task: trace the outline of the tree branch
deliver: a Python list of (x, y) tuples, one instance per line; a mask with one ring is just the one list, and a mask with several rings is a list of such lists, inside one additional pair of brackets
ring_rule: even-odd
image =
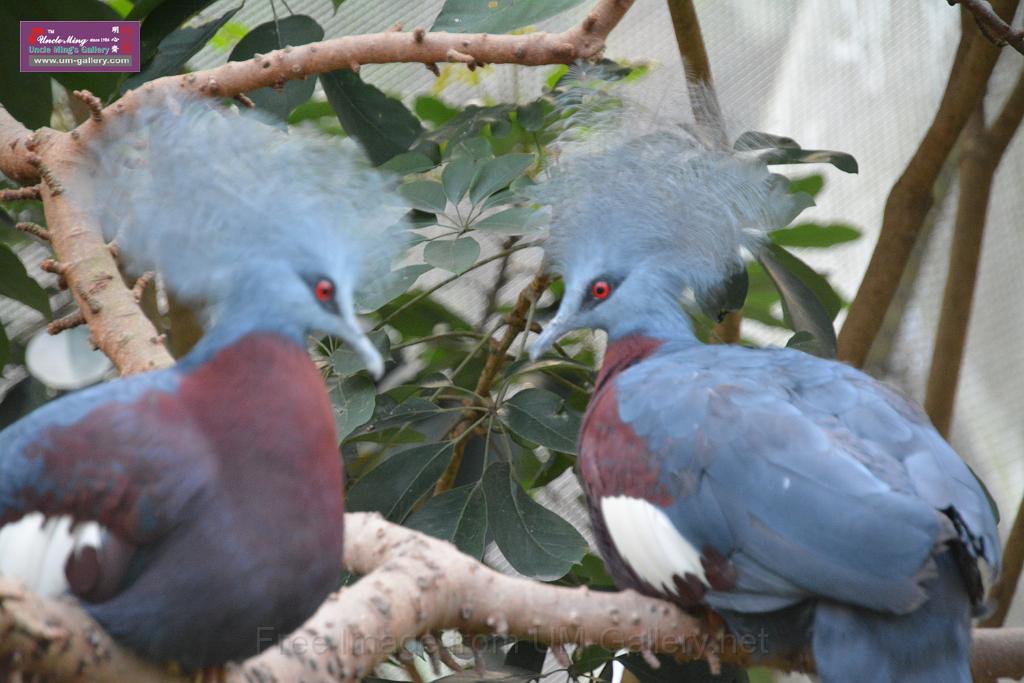
[(948, 0), (950, 5), (960, 4), (974, 16), (980, 30), (995, 44), (1000, 47), (1008, 44), (1020, 53), (1024, 54), (1024, 29), (1015, 29), (994, 10), (990, 2), (983, 0)]
[(985, 627), (994, 628), (1003, 626), (1013, 601), (1021, 576), (1024, 565), (1024, 499), (1022, 499), (1006, 542), (1004, 550), (1001, 575), (989, 592), (989, 599), (995, 606), (993, 613), (981, 621), (979, 625)]
[[(858, 367), (862, 366), (892, 300), (922, 226), (933, 202), (933, 186), (968, 118), (981, 101), (999, 53), (998, 49), (965, 21), (964, 29), (946, 88), (934, 119), (907, 167), (892, 189), (885, 206), (879, 238), (860, 287), (850, 307), (846, 321), (838, 337), (838, 355), (840, 359)], [(1012, 16), (1017, 0), (996, 0), (996, 10), (1003, 16)]]
[(927, 386), (924, 407), (939, 432), (948, 438), (962, 359), (967, 335), (993, 178), (1007, 148), (1024, 115), (1024, 70), (992, 127), (985, 129), (983, 112), (979, 107), (968, 123), (960, 163), (959, 198), (942, 306)]
[[(363, 579), (333, 595), (301, 629), (257, 657), (228, 669), (227, 683), (286, 681), (317, 683), (352, 681), (366, 676), (408, 640), (442, 629), (458, 629), (468, 637), (496, 634), (530, 640), (552, 646), (596, 644), (611, 650), (624, 648), (747, 665), (761, 652), (762, 643), (730, 639), (669, 603), (628, 591), (612, 593), (560, 587), (500, 574), (456, 550), (451, 544), (388, 522), (372, 512), (346, 514), (345, 566)], [(0, 632), (7, 634), (0, 642), (0, 657), (16, 657), (24, 671), (63, 680), (88, 680), (100, 683), (128, 680), (184, 683), (187, 679), (169, 673), (165, 668), (142, 661), (116, 645), (74, 602), (41, 599), (28, 593), (11, 581), (0, 580)], [(1013, 679), (1024, 675), (1024, 629), (983, 629), (975, 631), (972, 663), (975, 670)], [(813, 671), (813, 662), (807, 652), (770, 664), (792, 670)]]

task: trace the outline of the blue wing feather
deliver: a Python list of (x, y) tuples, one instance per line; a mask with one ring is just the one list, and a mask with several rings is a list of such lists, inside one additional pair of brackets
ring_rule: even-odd
[(984, 560), (997, 569), (999, 548), (994, 522), (983, 492), (961, 459), (934, 430), (919, 409), (897, 393), (852, 368), (787, 349), (754, 350), (734, 347), (688, 345), (664, 350), (615, 378), (620, 416), (649, 446), (648, 456), (660, 461), (663, 480), (688, 481), (667, 512), (685, 538), (698, 547), (709, 545), (730, 558), (739, 576), (734, 591), (711, 591), (706, 598), (714, 608), (766, 612), (817, 595), (878, 610), (904, 614), (919, 607), (927, 597), (920, 584), (935, 575), (934, 552), (943, 541), (956, 537), (954, 528), (940, 510), (953, 506), (973, 533), (985, 539)]

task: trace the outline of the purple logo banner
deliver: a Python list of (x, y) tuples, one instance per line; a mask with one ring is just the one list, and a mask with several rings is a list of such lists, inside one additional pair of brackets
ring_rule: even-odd
[(20, 72), (139, 72), (141, 67), (139, 21), (20, 21)]

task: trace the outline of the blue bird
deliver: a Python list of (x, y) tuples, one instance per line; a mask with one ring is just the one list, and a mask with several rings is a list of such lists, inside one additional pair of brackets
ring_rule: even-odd
[(983, 605), (983, 573), (998, 573), (1000, 554), (996, 523), (985, 493), (966, 465), (909, 399), (852, 367), (790, 349), (701, 344), (679, 300), (686, 290), (702, 298), (721, 286), (742, 264), (743, 251), (756, 253), (769, 231), (787, 224), (802, 208), (783, 179), (756, 160), (709, 148), (682, 130), (666, 126), (640, 135), (590, 133), (590, 138), (569, 143), (546, 181), (531, 192), (551, 210), (548, 256), (563, 276), (565, 288), (559, 311), (530, 349), (534, 360), (569, 330), (592, 328), (607, 331), (607, 349), (580, 432), (578, 465), (599, 549), (618, 585), (671, 600), (690, 610), (710, 609), (764, 661), (791, 658), (810, 649), (824, 683), (969, 683), (969, 662), (971, 618)]
[(105, 531), (101, 546), (78, 549), (67, 561), (67, 580), (90, 614), (115, 638), (146, 657), (197, 670), (252, 656), (300, 626), (336, 586), (340, 576), (343, 534), (343, 482), (333, 413), (320, 372), (307, 353), (308, 333), (334, 334), (354, 347), (375, 377), (383, 371), (383, 359), (358, 325), (353, 298), (358, 283), (391, 259), (392, 242), (384, 232), (402, 214), (388, 181), (348, 150), (326, 140), (289, 135), (256, 118), (234, 114), (189, 98), (149, 100), (138, 112), (112, 115), (72, 177), (63, 179), (66, 191), (116, 243), (130, 271), (158, 270), (169, 292), (204, 309), (207, 332), (175, 367), (111, 381), (51, 402), (0, 433), (0, 523), (7, 524), (31, 512), (101, 523)]

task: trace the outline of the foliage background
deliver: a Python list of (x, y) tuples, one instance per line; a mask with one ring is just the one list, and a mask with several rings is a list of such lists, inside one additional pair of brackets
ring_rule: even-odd
[[(584, 553), (585, 519), (569, 469), (574, 431), (601, 342), (583, 335), (567, 347), (574, 360), (525, 373), (521, 358), (501, 373), (492, 393), (505, 404), (496, 412), (476, 411), (487, 433), (464, 436), (467, 455), (453, 490), (425, 502), (455, 447), (445, 436), (463, 414), (462, 402), (482, 370), (487, 347), (476, 335), (493, 330), (539, 266), (539, 249), (524, 249), (454, 278), (471, 265), (537, 238), (527, 213), (501, 188), (535, 172), (549, 136), (543, 120), (545, 105), (530, 105), (555, 83), (560, 71), (550, 68), (442, 66), (439, 78), (417, 65), (384, 65), (324, 76), (253, 97), (292, 123), (359, 138), (378, 163), (411, 146), (419, 152), (389, 162), (407, 175), (410, 205), (463, 218), (438, 190), (453, 198), (484, 164), (490, 164), (496, 205), (513, 210), (502, 224), (459, 235), (443, 229), (422, 230), (426, 251), (409, 257), (405, 279), (363, 301), (390, 333), (376, 338), (396, 359), (380, 396), (346, 351), (325, 342), (321, 357), (336, 407), (350, 479), (350, 509), (380, 509), (393, 519), (453, 539), (466, 551), (508, 568), (547, 580), (605, 585), (599, 562)], [(791, 3), (708, 2), (697, 3), (721, 99), (736, 133), (749, 128), (786, 134), (809, 146), (850, 151), (862, 165), (859, 177), (815, 167), (824, 183), (815, 208), (800, 218), (831, 229), (793, 236), (789, 245), (834, 286), (835, 298), (815, 279), (820, 302), (843, 318), (836, 303), (853, 295), (870, 252), (886, 193), (909, 157), (938, 102), (958, 32), (957, 16), (942, 3), (924, 1), (885, 8), (868, 1), (833, 6)], [(1003, 510), (1014, 510), (1024, 487), (1024, 431), (1019, 420), (1024, 401), (1015, 385), (1024, 361), (1019, 345), (1021, 318), (1010, 302), (1024, 245), (1020, 223), (1024, 159), (1018, 139), (997, 174), (975, 309), (952, 441), (988, 483)], [(200, 49), (187, 63), (198, 69), (272, 49), (278, 39), (294, 43), (347, 34), (384, 30), (400, 19), (406, 27), (431, 26), (443, 2), (295, 1), (210, 4), (178, 31), (182, 17), (169, 12), (151, 73), (176, 73), (188, 48)], [(869, 368), (921, 400), (944, 278), (951, 221), (949, 204), (941, 202)], [(649, 95), (666, 108), (685, 106), (683, 73), (665, 5), (639, 2), (610, 38), (607, 55), (629, 65), (650, 62), (659, 79)], [(755, 343), (784, 343), (791, 338), (770, 284), (754, 265), (743, 333)], [(50, 121), (49, 82), (29, 84), (7, 72), (0, 83), (0, 99), (9, 106), (15, 87), (35, 126)], [(19, 345), (39, 322), (24, 306), (0, 299), (0, 319), (13, 342), (5, 378), (19, 379)], [(38, 386), (24, 381), (0, 405), (0, 419), (10, 420), (47, 396)], [(12, 264), (4, 264), (0, 280), (22, 289), (1, 291), (48, 313), (48, 307)], [(0, 237), (14, 243), (34, 278), (45, 249), (3, 230)], [(590, 3), (564, 2), (569, 11), (531, 25), (558, 30), (577, 22)], [(75, 115), (58, 89), (53, 124), (70, 126)], [(41, 219), (37, 204), (5, 204), (12, 219)], [(1009, 66), (996, 73), (990, 97), (1004, 95), (1016, 73)], [(466, 190), (480, 209), (490, 196), (480, 179)], [(68, 305), (51, 278), (39, 278), (57, 308)], [(93, 91), (114, 93), (121, 83), (89, 82)], [(557, 284), (539, 307), (548, 310), (557, 294)], [(416, 295), (454, 279), (428, 298)], [(943, 181), (954, 198), (955, 172)], [(819, 183), (811, 178), (802, 186), (813, 191)], [(64, 17), (59, 2), (47, 10)], [(380, 126), (367, 111), (385, 117)], [(521, 357), (519, 340), (510, 352)]]

